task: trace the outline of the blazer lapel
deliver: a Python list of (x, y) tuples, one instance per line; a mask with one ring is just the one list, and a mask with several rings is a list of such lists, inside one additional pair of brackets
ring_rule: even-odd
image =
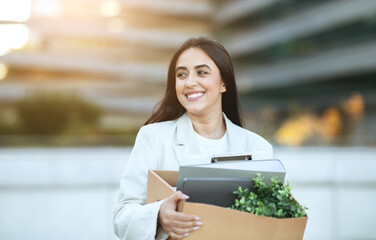
[(177, 121), (176, 126), (176, 141), (173, 147), (175, 152), (176, 157), (179, 163), (179, 165), (183, 165), (185, 161), (186, 162), (190, 162), (185, 159), (195, 154), (199, 154), (200, 152), (199, 148), (197, 144), (196, 137), (194, 134), (194, 132), (192, 124), (186, 112), (185, 114), (180, 117)]
[(243, 149), (245, 144), (243, 141), (244, 140), (242, 136), (243, 135), (241, 131), (239, 131), (239, 129), (240, 127), (236, 125), (229, 120), (224, 113), (223, 114), (225, 121), (227, 130), (228, 142), (228, 151), (231, 153), (243, 153), (245, 149)]
[[(176, 128), (176, 136), (175, 143), (173, 147), (179, 165), (184, 165), (195, 161), (193, 156), (199, 156), (201, 152), (197, 142), (193, 127), (191, 121), (186, 113), (177, 119)], [(227, 130), (228, 142), (228, 151), (232, 153), (244, 153), (246, 149), (244, 149), (245, 144), (242, 133), (239, 129), (241, 128), (234, 124), (228, 119), (223, 112), (223, 116), (225, 120)], [(190, 157), (192, 159), (186, 159)]]

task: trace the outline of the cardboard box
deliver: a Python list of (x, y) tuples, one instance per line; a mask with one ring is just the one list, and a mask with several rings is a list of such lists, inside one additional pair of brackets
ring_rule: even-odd
[[(282, 219), (260, 216), (244, 212), (206, 204), (199, 203), (183, 202), (179, 207), (183, 213), (198, 215), (203, 223), (200, 229), (190, 234), (184, 239), (195, 240), (209, 239), (222, 240), (235, 239), (244, 240), (259, 239), (268, 240), (266, 239), (280, 240), (284, 239), (289, 240), (299, 240), (303, 239), (305, 228), (307, 221), (307, 217)], [(173, 188), (176, 184), (178, 175), (178, 171), (165, 171), (149, 170), (148, 175), (147, 203), (155, 202), (166, 198), (175, 192)]]

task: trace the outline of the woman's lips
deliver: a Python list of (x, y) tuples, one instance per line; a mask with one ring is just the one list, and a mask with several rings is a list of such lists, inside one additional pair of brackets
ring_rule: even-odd
[(190, 93), (186, 95), (188, 100), (190, 101), (194, 101), (200, 99), (204, 94), (204, 92), (193, 92), (195, 93)]

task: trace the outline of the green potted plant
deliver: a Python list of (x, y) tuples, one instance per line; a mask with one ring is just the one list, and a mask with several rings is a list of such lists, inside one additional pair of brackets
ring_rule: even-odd
[(229, 208), (241, 211), (252, 213), (256, 215), (273, 217), (278, 218), (288, 218), (305, 217), (306, 213), (307, 207), (299, 204), (293, 197), (291, 193), (291, 186), (289, 182), (285, 185), (275, 177), (271, 178), (271, 184), (268, 186), (264, 181), (264, 179), (259, 172), (256, 178), (253, 179), (255, 192), (250, 192), (249, 189), (242, 189), (241, 187), (233, 193), (237, 195), (234, 205)]

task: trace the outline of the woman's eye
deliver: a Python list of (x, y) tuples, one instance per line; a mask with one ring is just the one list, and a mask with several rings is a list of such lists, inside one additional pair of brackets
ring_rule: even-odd
[(208, 73), (209, 72), (203, 71), (198, 71), (199, 76), (200, 75), (204, 75)]
[(177, 77), (180, 78), (184, 78), (186, 75), (186, 73), (177, 73)]

